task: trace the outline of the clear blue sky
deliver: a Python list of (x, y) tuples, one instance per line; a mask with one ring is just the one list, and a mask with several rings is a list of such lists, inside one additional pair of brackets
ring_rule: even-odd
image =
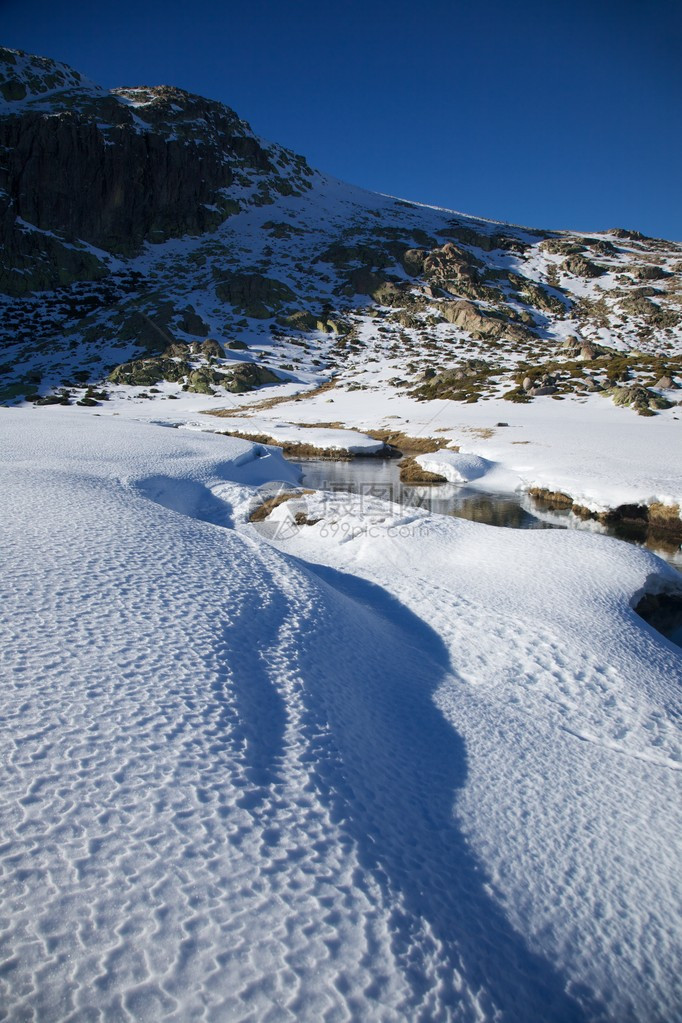
[(206, 0), (78, 3), (41, 0), (0, 0), (3, 44), (63, 60), (104, 85), (173, 84), (228, 103), (263, 136), (301, 152), (318, 168), (365, 187), (476, 214), (533, 226), (595, 230), (613, 226), (633, 227), (650, 234), (682, 241), (682, 0), (411, 0), (342, 0), (334, 5), (321, 0)]

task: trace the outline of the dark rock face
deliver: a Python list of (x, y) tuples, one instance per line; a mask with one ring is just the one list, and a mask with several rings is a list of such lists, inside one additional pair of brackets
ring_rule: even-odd
[(216, 286), (216, 293), (219, 299), (230, 303), (247, 315), (257, 319), (269, 318), (287, 302), (295, 300), (295, 295), (285, 283), (275, 279), (268, 278), (259, 273), (245, 273), (232, 273)]
[(201, 232), (216, 224), (215, 212), (206, 210), (203, 204), (213, 204), (218, 189), (230, 186), (234, 177), (230, 168), (212, 148), (192, 146), (151, 133), (138, 134), (130, 124), (113, 125), (106, 136), (94, 121), (69, 113), (53, 116), (29, 112), (0, 121), (0, 144), (10, 155), (0, 171), (0, 186), (6, 193), (13, 214), (43, 230), (59, 232), (112, 252), (128, 254), (137, 250), (145, 239), (158, 240), (190, 232)]
[[(145, 241), (159, 242), (188, 234), (198, 235), (213, 229), (241, 207), (228, 193), (237, 178), (282, 192), (286, 184), (290, 193), (308, 186), (306, 161), (278, 151), (279, 162), (291, 169), (285, 181), (250, 129), (230, 108), (172, 87), (102, 90), (63, 65), (0, 48), (0, 61), (7, 73), (0, 106), (0, 236), (4, 249), (0, 271), (0, 290), (16, 295), (100, 276), (106, 272), (91, 253), (75, 258), (66, 247), (76, 239), (118, 256), (136, 255)], [(50, 92), (49, 102), (41, 101), (44, 92)]]

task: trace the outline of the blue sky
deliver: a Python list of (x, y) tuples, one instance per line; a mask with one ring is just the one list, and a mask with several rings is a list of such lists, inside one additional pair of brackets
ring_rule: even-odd
[(343, 0), (341, 4), (295, 0), (148, 2), (50, 3), (39, 0), (0, 0), (4, 44), (63, 60), (105, 85), (174, 84), (230, 104), (263, 136), (305, 154), (313, 166), (365, 187), (480, 215), (538, 227), (597, 230), (613, 226), (633, 227), (650, 234), (682, 241), (682, 4), (679, 0), (532, 0), (476, 2)]

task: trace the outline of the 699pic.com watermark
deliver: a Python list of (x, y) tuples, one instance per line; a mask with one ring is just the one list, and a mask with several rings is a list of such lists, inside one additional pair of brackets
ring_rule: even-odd
[(425, 522), (417, 523), (391, 523), (387, 524), (371, 523), (361, 524), (347, 520), (333, 521), (320, 525), (319, 534), (322, 538), (343, 539), (391, 537), (396, 538), (407, 538), (417, 536), (426, 536), (429, 531)]
[(263, 534), (274, 540), (286, 541), (298, 535), (304, 526), (316, 526), (319, 537), (344, 541), (357, 537), (376, 538), (383, 536), (406, 538), (417, 535), (426, 535), (428, 528), (423, 513), (426, 509), (420, 496), (393, 485), (362, 484), (353, 493), (334, 484), (314, 491), (279, 481), (263, 484), (255, 491), (249, 506), (249, 521), (255, 524)]

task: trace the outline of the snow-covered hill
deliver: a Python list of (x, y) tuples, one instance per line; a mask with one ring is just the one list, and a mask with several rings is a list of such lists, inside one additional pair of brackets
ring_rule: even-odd
[(340, 500), (279, 553), (244, 515), (255, 485), (293, 472), (273, 451), (241, 441), (113, 419), (91, 419), (86, 431), (79, 410), (4, 410), (3, 521), (13, 540), (3, 559), (2, 870), (2, 1003), (8, 1019), (263, 1020), (672, 1020), (679, 1010), (679, 735), (675, 729), (682, 657), (630, 610), (638, 590), (670, 586), (675, 573), (653, 557), (619, 543), (577, 534), (523, 534), (405, 512), (377, 501), (358, 521)]
[[(156, 358), (119, 379), (150, 386), (164, 379), (208, 393), (235, 389), (227, 371), (244, 360), (258, 362), (284, 378), (304, 381), (339, 371), (350, 381), (377, 361), (391, 367), (391, 388), (414, 388), (420, 397), (470, 402), (495, 393), (526, 402), (539, 393), (572, 394), (622, 385), (657, 385), (655, 392), (619, 393), (616, 399), (650, 412), (665, 404), (681, 370), (682, 312), (680, 293), (682, 246), (622, 230), (590, 235), (519, 229), (366, 192), (311, 171), (303, 158), (258, 139), (230, 108), (169, 87), (103, 90), (63, 65), (3, 49), (5, 75), (0, 131), (6, 154), (0, 183), (5, 192), (5, 262), (2, 276), (5, 400), (64, 386), (76, 397), (78, 383), (96, 383), (116, 365), (141, 354)], [(218, 343), (209, 352), (199, 350), (208, 338)]]
[(664, 602), (682, 596), (679, 574), (647, 551), (583, 532), (501, 530), (394, 504), (386, 497), (296, 490), (300, 471), (278, 451), (373, 454), (388, 444), (416, 456), (410, 467), (495, 491), (542, 487), (584, 516), (631, 515), (659, 526), (674, 544), (681, 525), (682, 246), (619, 230), (585, 235), (524, 229), (366, 192), (312, 171), (303, 158), (262, 140), (229, 108), (171, 87), (103, 89), (58, 62), (1, 49), (0, 406), (3, 520), (0, 753), (0, 1018), (58, 1023), (70, 1020), (342, 1021), (667, 1023), (682, 1016), (680, 889), (680, 652), (632, 610), (645, 592)]
[[(326, 383), (334, 393), (250, 412), (250, 434), (277, 437), (276, 424), (350, 426), (421, 437), (436, 420), (444, 442), (505, 463), (521, 485), (563, 490), (582, 507), (599, 513), (624, 481), (633, 505), (673, 507), (682, 500), (680, 473), (653, 474), (641, 460), (612, 476), (605, 488), (581, 486), (555, 442), (574, 427), (606, 441), (596, 460), (602, 467), (620, 445), (635, 413), (644, 448), (679, 448), (679, 398), (682, 381), (682, 246), (619, 229), (585, 235), (514, 227), (363, 191), (310, 170), (303, 158), (261, 140), (227, 107), (170, 87), (102, 89), (57, 62), (3, 49), (5, 76), (0, 132), (6, 153), (0, 171), (4, 217), (3, 269), (0, 273), (0, 400), (102, 408), (106, 401), (138, 404), (141, 416), (170, 415), (171, 401), (196, 394), (190, 410), (244, 409), (235, 397), (266, 385), (278, 399)], [(498, 422), (539, 424), (529, 436), (500, 435)], [(544, 459), (535, 434), (553, 437), (551, 458)], [(240, 431), (244, 423), (226, 422), (220, 428)], [(519, 459), (518, 442), (532, 444)]]

